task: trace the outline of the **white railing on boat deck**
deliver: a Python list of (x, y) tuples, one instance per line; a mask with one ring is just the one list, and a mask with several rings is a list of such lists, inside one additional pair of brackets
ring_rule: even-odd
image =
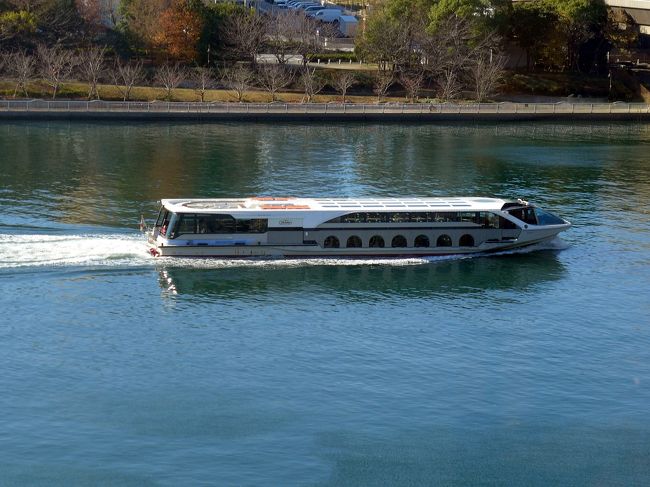
[(517, 103), (511, 102), (489, 103), (380, 103), (376, 104), (326, 103), (226, 103), (200, 102), (173, 102), (157, 101), (149, 102), (127, 101), (80, 101), (32, 99), (28, 100), (6, 100), (0, 100), (0, 112), (44, 112), (131, 113), (135, 114), (158, 113), (233, 114), (252, 114), (256, 115), (271, 114), (328, 114), (337, 115), (390, 114), (394, 115), (405, 114), (467, 114), (487, 115), (498, 114), (510, 115), (517, 114), (646, 114), (650, 113), (650, 104), (617, 102), (613, 103), (570, 103), (566, 102), (550, 103)]

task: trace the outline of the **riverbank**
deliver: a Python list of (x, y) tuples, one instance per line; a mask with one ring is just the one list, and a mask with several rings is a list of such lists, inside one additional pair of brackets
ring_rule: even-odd
[(569, 121), (574, 120), (597, 121), (650, 121), (650, 105), (639, 103), (483, 103), (453, 104), (413, 103), (353, 104), (331, 103), (324, 104), (310, 103), (266, 103), (262, 104), (242, 103), (157, 102), (133, 102), (42, 100), (0, 100), (0, 119), (9, 120), (181, 120), (214, 121), (415, 121), (423, 122), (454, 121)]

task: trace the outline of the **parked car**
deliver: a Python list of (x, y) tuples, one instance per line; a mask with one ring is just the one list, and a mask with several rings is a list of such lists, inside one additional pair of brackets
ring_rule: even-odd
[(341, 9), (336, 9), (329, 8), (307, 14), (314, 19), (320, 21), (329, 23), (333, 22), (339, 18), (343, 13)]
[(305, 1), (291, 1), (287, 3), (288, 8), (295, 10), (303, 8), (306, 6), (318, 6), (319, 4), (314, 2), (311, 0), (307, 0)]

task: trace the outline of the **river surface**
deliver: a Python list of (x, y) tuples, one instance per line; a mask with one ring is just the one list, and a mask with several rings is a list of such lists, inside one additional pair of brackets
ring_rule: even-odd
[[(0, 485), (226, 485), (230, 486), (647, 485), (650, 469), (650, 126), (643, 124), (366, 125), (0, 122)], [(161, 197), (242, 197), (251, 195), (358, 196), (491, 196), (525, 198), (571, 221), (575, 226), (550, 244), (527, 251), (484, 257), (386, 260), (240, 261), (153, 259), (137, 226), (142, 213), (151, 223)]]

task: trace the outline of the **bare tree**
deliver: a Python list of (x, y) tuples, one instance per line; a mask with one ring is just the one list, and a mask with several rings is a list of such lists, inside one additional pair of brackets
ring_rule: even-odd
[(60, 45), (56, 45), (49, 47), (44, 44), (37, 45), (37, 54), (39, 62), (40, 73), (48, 85), (52, 87), (52, 98), (54, 99), (62, 82), (68, 78), (78, 61), (73, 52), (63, 49)]
[(386, 95), (388, 91), (394, 82), (394, 77), (392, 73), (386, 72), (378, 72), (375, 78), (373, 88), (374, 93), (378, 96), (378, 103), (380, 103)]
[(166, 100), (171, 101), (172, 99), (173, 91), (185, 80), (186, 76), (185, 70), (177, 63), (175, 64), (163, 64), (157, 71), (154, 80), (157, 84), (161, 85), (164, 89)]
[(24, 50), (19, 50), (4, 55), (4, 68), (7, 73), (15, 82), (15, 87), (13, 97), (15, 98), (19, 90), (20, 90), (28, 97), (27, 85), (32, 78), (34, 77), (36, 69), (36, 60)]
[(106, 46), (94, 46), (81, 52), (79, 60), (79, 69), (83, 78), (88, 84), (88, 100), (95, 98), (100, 99), (97, 88), (98, 82), (104, 71), (104, 64), (106, 50)]
[(231, 68), (225, 69), (222, 73), (222, 82), (225, 86), (227, 88), (235, 92), (237, 101), (241, 103), (244, 95), (250, 88), (254, 79), (254, 74), (251, 69), (241, 64), (238, 64)]
[(296, 51), (295, 43), (293, 40), (293, 33), (295, 30), (295, 25), (299, 18), (293, 11), (286, 10), (282, 10), (278, 12), (270, 15), (267, 27), (268, 50), (275, 56), (278, 63), (283, 65), (287, 63), (290, 55)]
[(437, 87), (437, 97), (446, 101), (455, 98), (460, 94), (463, 87), (463, 82), (471, 65), (473, 53), (473, 46), (478, 43), (475, 32), (470, 21), (464, 18), (452, 16), (440, 21), (433, 35), (424, 37), (421, 47), (423, 67), (434, 81)]
[(260, 85), (262, 87), (271, 94), (271, 100), (272, 102), (276, 101), (277, 92), (290, 84), (293, 78), (293, 74), (286, 66), (278, 64), (266, 64), (259, 66), (259, 73), (257, 78)]
[(4, 74), (7, 65), (7, 61), (10, 54), (9, 52), (2, 50), (0, 50), (0, 74)]
[(413, 104), (418, 97), (424, 80), (424, 73), (421, 69), (416, 71), (406, 71), (401, 73), (400, 78), (400, 82), (406, 91), (407, 97)]
[(215, 83), (213, 72), (210, 68), (201, 66), (194, 69), (192, 78), (196, 86), (195, 90), (199, 96), (200, 101), (203, 102), (205, 101), (205, 95), (207, 90), (213, 88)]
[(314, 96), (321, 92), (324, 87), (325, 87), (326, 83), (325, 79), (318, 74), (317, 74), (315, 69), (305, 68), (301, 76), (301, 83), (304, 89), (305, 96), (307, 103), (311, 103)]
[(264, 16), (258, 15), (251, 11), (243, 11), (231, 15), (227, 21), (225, 31), (228, 42), (234, 46), (236, 51), (242, 56), (246, 57), (254, 65), (257, 59), (257, 55), (264, 43), (267, 29), (267, 23)]
[(144, 78), (143, 61), (133, 62), (123, 62), (118, 59), (115, 64), (114, 68), (111, 72), (111, 77), (113, 82), (117, 87), (123, 97), (124, 102), (130, 99), (131, 92), (134, 86)]
[(437, 96), (444, 101), (447, 101), (456, 98), (461, 93), (462, 87), (461, 83), (458, 77), (457, 71), (452, 67), (448, 67), (441, 72), (437, 79), (437, 83), (438, 87)]
[(347, 71), (342, 71), (335, 76), (333, 80), (333, 87), (341, 94), (342, 98), (342, 103), (346, 103), (346, 96), (348, 91), (357, 81), (354, 73)]
[(484, 52), (477, 56), (472, 67), (471, 73), (474, 84), (476, 100), (482, 102), (495, 92), (503, 77), (504, 69), (506, 61), (504, 57), (500, 55), (495, 55), (490, 49), (490, 52)]

